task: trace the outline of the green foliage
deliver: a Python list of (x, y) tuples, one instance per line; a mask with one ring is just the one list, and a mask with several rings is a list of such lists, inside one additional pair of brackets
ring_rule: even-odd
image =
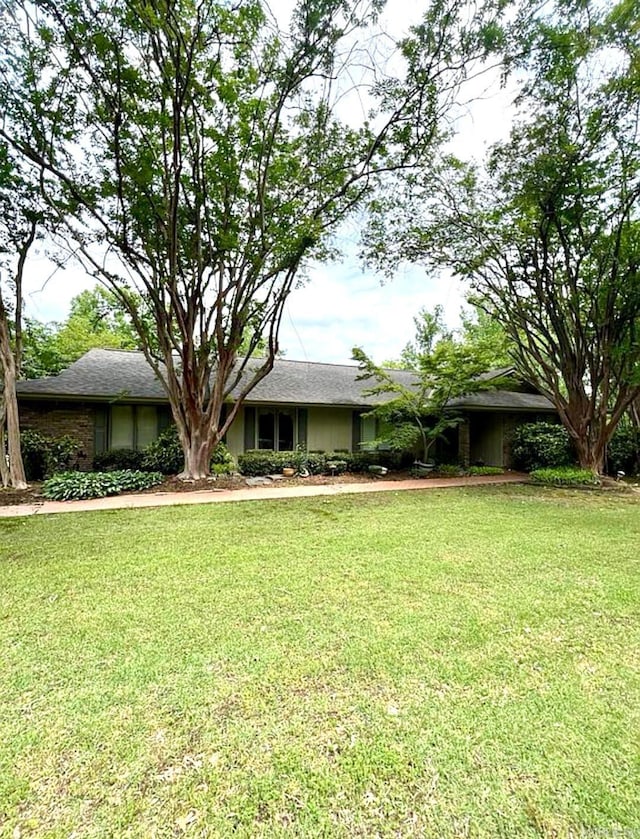
[(368, 251), (372, 262), (389, 272), (406, 260), (452, 271), (468, 283), (475, 297), (508, 335), (508, 350), (520, 372), (554, 402), (574, 442), (581, 465), (600, 469), (608, 439), (632, 399), (640, 397), (640, 342), (636, 336), (640, 319), (640, 212), (640, 135), (637, 115), (640, 45), (637, 3), (553, 0), (540, 4), (522, 4), (505, 41), (504, 69), (517, 87), (517, 116), (507, 139), (493, 147), (483, 168), (448, 158), (435, 178), (428, 169), (422, 179), (412, 180), (401, 208), (393, 192), (376, 207)]
[(504, 469), (500, 467), (486, 466), (470, 466), (467, 471), (467, 474), (471, 476), (486, 476), (499, 475), (504, 473)]
[[(141, 454), (140, 468), (151, 471), (158, 471), (165, 475), (174, 475), (180, 473), (184, 464), (184, 456), (175, 425), (171, 425), (162, 432), (155, 441), (149, 444)], [(235, 469), (235, 461), (224, 443), (220, 442), (213, 450), (210, 461), (211, 470), (217, 475), (228, 474)]]
[(447, 431), (460, 423), (462, 418), (455, 411), (455, 400), (460, 397), (500, 385), (499, 379), (488, 381), (482, 377), (490, 365), (491, 357), (485, 342), (462, 343), (444, 325), (442, 307), (436, 307), (433, 314), (423, 309), (414, 320), (416, 329), (415, 339), (406, 346), (402, 354), (402, 365), (413, 373), (412, 379), (397, 374), (376, 364), (361, 348), (355, 347), (352, 354), (359, 366), (359, 380), (371, 379), (376, 383), (364, 392), (369, 395), (384, 397), (383, 402), (368, 413), (377, 417), (386, 430), (377, 442), (386, 444), (397, 452), (408, 452), (419, 446), (422, 460), (426, 462), (429, 458), (429, 452), (438, 439), (445, 437)]
[(61, 501), (96, 498), (143, 490), (149, 488), (162, 482), (164, 476), (158, 472), (152, 472), (128, 470), (105, 472), (64, 472), (50, 478), (43, 483), (42, 494), (48, 499)]
[(607, 454), (608, 470), (610, 474), (615, 474), (620, 470), (629, 475), (634, 475), (640, 473), (640, 429), (628, 421), (623, 421), (617, 427), (609, 442)]
[(524, 423), (514, 430), (511, 449), (513, 461), (515, 468), (530, 472), (544, 467), (557, 466), (569, 466), (575, 462), (575, 457), (567, 431), (562, 425), (546, 422)]
[(99, 471), (126, 470), (146, 470), (144, 464), (144, 452), (126, 448), (124, 449), (114, 449), (99, 453), (94, 456), (93, 463), (94, 470)]
[(174, 475), (180, 472), (184, 464), (184, 454), (178, 436), (176, 427), (172, 425), (165, 429), (157, 438), (145, 448), (143, 454), (142, 469), (160, 472), (165, 475)]
[(438, 464), (431, 474), (440, 477), (460, 477), (464, 472), (460, 465), (454, 464)]
[[(149, 3), (144, 0), (123, 0), (103, 7), (88, 0), (37, 3), (37, 26), (31, 0), (12, 0), (9, 13), (0, 17), (0, 39), (9, 57), (0, 74), (0, 100), (3, 106), (0, 136), (42, 176), (38, 193), (64, 221), (69, 250), (91, 275), (102, 279), (130, 315), (140, 343), (161, 362), (154, 372), (163, 380), (175, 414), (184, 411), (185, 439), (196, 434), (212, 442), (236, 361), (246, 360), (264, 345), (265, 363), (246, 366), (242, 399), (262, 379), (276, 354), (283, 307), (311, 260), (334, 256), (333, 235), (347, 217), (383, 189), (387, 173), (433, 163), (435, 149), (445, 137), (439, 126), (467, 75), (465, 58), (481, 59), (498, 39), (495, 21), (503, 4), (486, 2), (470, 16), (466, 2), (426, 2), (422, 21), (394, 49), (385, 31), (372, 29), (383, 0), (296, 0), (290, 13), (273, 14), (261, 0)], [(354, 108), (366, 107), (359, 118), (343, 108), (351, 96)], [(364, 57), (389, 52), (383, 66)]]
[(558, 486), (597, 486), (601, 483), (598, 478), (592, 471), (569, 466), (558, 466), (536, 469), (530, 473), (530, 477), (534, 482), (544, 484)]
[(72, 299), (70, 314), (63, 323), (43, 323), (29, 319), (25, 324), (23, 370), (26, 379), (58, 374), (92, 348), (135, 349), (140, 344), (121, 305), (115, 295), (98, 286), (91, 290), (84, 291)]
[[(370, 465), (380, 465), (396, 470), (406, 466), (411, 462), (412, 457), (400, 452), (390, 450), (384, 451), (350, 452), (312, 452), (306, 453), (302, 451), (280, 452), (269, 450), (250, 450), (238, 456), (238, 468), (244, 476), (261, 476), (280, 473), (284, 467), (292, 467), (299, 471), (305, 469), (312, 475), (326, 474), (351, 473), (362, 473), (367, 471)], [(328, 463), (339, 464), (338, 468), (329, 468)]]
[(71, 466), (74, 459), (79, 453), (81, 446), (80, 442), (68, 435), (56, 438), (45, 435), (33, 430), (26, 429), (21, 432), (21, 449), (27, 480), (38, 481), (67, 469)]
[(298, 469), (301, 464), (301, 454), (295, 451), (287, 452), (278, 452), (271, 450), (249, 450), (238, 456), (238, 469), (245, 476), (262, 476), (272, 474), (280, 474), (283, 468), (288, 467)]

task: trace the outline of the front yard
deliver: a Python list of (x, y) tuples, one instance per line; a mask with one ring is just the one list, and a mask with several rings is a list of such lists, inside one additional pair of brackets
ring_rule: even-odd
[(0, 521), (0, 835), (11, 837), (335, 836), (340, 837), (552, 837), (640, 835), (640, 505), (638, 497), (513, 486), (79, 514)]

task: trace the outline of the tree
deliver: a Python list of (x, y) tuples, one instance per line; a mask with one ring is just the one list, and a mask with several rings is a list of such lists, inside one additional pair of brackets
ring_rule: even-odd
[(510, 343), (510, 351), (520, 372), (552, 400), (576, 447), (581, 466), (601, 473), (607, 444), (621, 417), (640, 393), (640, 221), (638, 214), (640, 191), (640, 140), (638, 116), (638, 5), (622, 2), (606, 13), (593, 2), (558, 5), (551, 16), (532, 19), (516, 39), (525, 54), (513, 62), (526, 79), (519, 97), (520, 115), (507, 142), (494, 147), (482, 174), (456, 164), (441, 183), (438, 198), (424, 197), (432, 216), (422, 224), (413, 219), (395, 239), (399, 250), (434, 264), (453, 266), (457, 274), (470, 282), (486, 312), (504, 327)]
[(10, 485), (17, 489), (25, 489), (27, 485), (20, 445), (20, 429), (16, 385), (21, 372), (23, 340), (22, 319), (22, 289), (24, 269), (28, 254), (37, 236), (42, 217), (38, 204), (36, 191), (32, 183), (13, 158), (5, 144), (0, 143), (0, 478), (3, 486)]
[(26, 379), (57, 374), (92, 348), (139, 349), (137, 337), (116, 297), (98, 286), (91, 290), (85, 290), (72, 299), (69, 316), (63, 323), (44, 323), (29, 319), (25, 320), (23, 351), (22, 373)]
[[(260, 0), (232, 4), (218, 0), (117, 0), (106, 9), (91, 0), (3, 0), (2, 32), (7, 58), (0, 79), (5, 118), (0, 134), (27, 160), (43, 169), (42, 195), (65, 223), (68, 245), (89, 271), (114, 293), (130, 315), (145, 355), (166, 390), (185, 455), (184, 477), (206, 476), (211, 452), (233, 421), (244, 398), (273, 367), (284, 303), (311, 261), (331, 254), (331, 234), (350, 212), (364, 203), (387, 173), (426, 164), (439, 137), (439, 125), (473, 59), (485, 55), (493, 37), (493, 2), (474, 12), (464, 0), (432, 0), (423, 21), (398, 48), (395, 60), (407, 70), (404, 78), (383, 77), (374, 60), (389, 39), (372, 40), (371, 27), (385, 0), (297, 0), (288, 30), (280, 27)], [(354, 128), (337, 115), (349, 91), (371, 111), (368, 119)], [(223, 405), (238, 384), (239, 396), (221, 421)], [(259, 341), (265, 341), (265, 358), (258, 363), (250, 360)]]
[(353, 348), (353, 357), (359, 364), (359, 380), (373, 379), (376, 383), (365, 392), (369, 395), (384, 397), (384, 401), (369, 413), (379, 419), (388, 430), (379, 440), (401, 451), (413, 450), (420, 445), (422, 461), (427, 462), (434, 443), (462, 421), (462, 417), (456, 413), (451, 403), (457, 398), (495, 386), (501, 382), (497, 379), (487, 380), (482, 374), (487, 373), (489, 357), (484, 346), (460, 342), (444, 325), (441, 307), (436, 307), (433, 314), (423, 309), (414, 320), (416, 331), (415, 339), (406, 346), (402, 354), (403, 367), (415, 373), (414, 382), (406, 383), (391, 371), (377, 365), (360, 347)]
[(485, 310), (476, 298), (472, 296), (466, 299), (471, 308), (461, 311), (462, 330), (460, 338), (461, 342), (476, 348), (478, 352), (482, 354), (486, 361), (488, 369), (507, 368), (513, 366), (513, 359), (509, 350), (509, 338), (503, 326), (489, 305)]

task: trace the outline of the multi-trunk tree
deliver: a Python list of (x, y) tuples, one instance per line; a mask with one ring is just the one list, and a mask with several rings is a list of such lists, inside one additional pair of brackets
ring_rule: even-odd
[[(261, 0), (246, 0), (233, 4), (216, 0), (116, 0), (108, 5), (94, 0), (3, 0), (0, 24), (6, 59), (0, 70), (0, 95), (4, 116), (0, 134), (26, 160), (42, 170), (41, 193), (64, 225), (68, 246), (86, 269), (112, 291), (128, 311), (148, 361), (166, 390), (185, 455), (184, 477), (196, 478), (208, 474), (210, 453), (235, 417), (242, 401), (273, 366), (284, 304), (311, 260), (330, 255), (332, 234), (348, 214), (370, 197), (385, 173), (427, 164), (439, 136), (440, 118), (454, 99), (469, 62), (491, 47), (493, 3), (474, 11), (462, 0), (429, 3), (423, 21), (393, 52), (384, 33), (375, 34), (375, 20), (384, 0), (298, 0), (287, 25), (281, 25)], [(382, 74), (379, 60), (400, 69), (397, 78)], [(222, 406), (236, 387), (239, 396), (223, 417)], [(251, 356), (261, 340), (266, 353), (259, 363)], [(353, 116), (359, 105), (366, 113)]]
[[(432, 181), (422, 196), (428, 209), (421, 224), (413, 202), (411, 218), (400, 231), (385, 227), (399, 258), (416, 258), (452, 268), (472, 285), (477, 299), (504, 328), (510, 341), (510, 352), (521, 373), (552, 400), (575, 445), (581, 466), (602, 473), (607, 445), (619, 421), (640, 394), (640, 115), (638, 100), (638, 4), (622, 2), (607, 11), (594, 2), (559, 5), (545, 18), (533, 18), (513, 34), (519, 55), (512, 59), (524, 81), (518, 100), (519, 113), (508, 140), (492, 149), (485, 170), (479, 173), (457, 164), (435, 188)], [(392, 259), (389, 248), (378, 247), (378, 253)]]
[(23, 347), (23, 280), (26, 262), (30, 251), (39, 234), (43, 219), (34, 183), (13, 158), (6, 145), (0, 143), (0, 480), (2, 485), (24, 490), (27, 485), (20, 444), (20, 427), (16, 383), (21, 374)]

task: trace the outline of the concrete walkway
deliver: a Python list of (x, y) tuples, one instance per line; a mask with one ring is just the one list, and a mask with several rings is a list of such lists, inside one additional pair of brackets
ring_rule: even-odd
[(232, 490), (211, 490), (171, 493), (152, 493), (121, 495), (95, 499), (63, 502), (47, 501), (31, 505), (0, 506), (0, 518), (49, 514), (65, 512), (75, 512), (200, 504), (247, 501), (379, 492), (390, 492), (437, 489), (497, 484), (520, 483), (526, 482), (527, 476), (521, 473), (508, 473), (502, 475), (436, 479), (427, 478), (398, 481), (379, 480), (370, 482), (308, 485), (261, 487)]

